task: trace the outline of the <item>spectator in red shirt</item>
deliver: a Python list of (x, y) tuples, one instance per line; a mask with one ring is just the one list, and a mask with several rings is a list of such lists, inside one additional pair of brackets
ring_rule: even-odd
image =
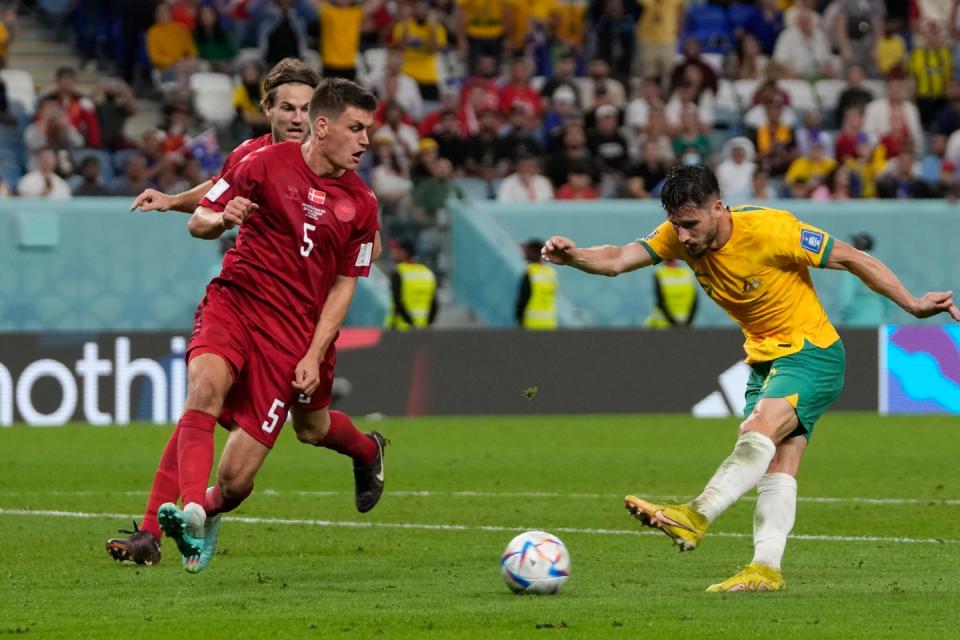
[(508, 114), (516, 104), (521, 104), (527, 107), (529, 113), (536, 116), (540, 116), (542, 109), (542, 102), (539, 93), (530, 86), (530, 79), (532, 71), (532, 65), (529, 59), (524, 57), (517, 57), (510, 63), (508, 82), (499, 91), (499, 105), (501, 113)]
[(49, 97), (55, 98), (66, 115), (68, 122), (83, 135), (86, 148), (99, 148), (101, 144), (101, 138), (100, 125), (97, 117), (94, 103), (87, 96), (75, 91), (76, 79), (76, 71), (69, 67), (60, 67), (56, 73), (56, 84), (53, 90), (41, 99), (41, 101)]
[(571, 163), (568, 171), (567, 180), (557, 191), (555, 195), (555, 199), (560, 200), (594, 200), (598, 198), (598, 193), (593, 187), (590, 167), (587, 163), (581, 162)]

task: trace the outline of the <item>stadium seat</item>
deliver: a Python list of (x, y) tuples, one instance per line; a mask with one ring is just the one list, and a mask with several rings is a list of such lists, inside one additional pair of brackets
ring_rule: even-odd
[(922, 158), (920, 162), (921, 177), (924, 180), (931, 183), (935, 183), (940, 180), (941, 160), (937, 155), (927, 155)]
[(0, 71), (0, 76), (6, 86), (7, 95), (12, 107), (16, 105), (23, 115), (30, 116), (34, 113), (37, 96), (33, 79), (30, 73), (26, 71), (10, 69), (4, 69)]
[(721, 74), (724, 56), (719, 53), (704, 53), (700, 55), (704, 62), (708, 64), (718, 75)]
[(808, 81), (796, 79), (784, 79), (778, 81), (777, 86), (789, 95), (791, 107), (800, 114), (810, 111), (815, 111), (819, 110), (819, 106), (811, 84)]
[(455, 184), (463, 191), (465, 199), (470, 200), (489, 200), (491, 193), (491, 187), (485, 180), (478, 178), (473, 178), (465, 177), (455, 179)]
[(729, 7), (728, 12), (728, 16), (731, 26), (735, 29), (744, 29), (749, 21), (755, 16), (759, 14), (760, 10), (756, 5), (750, 4), (734, 4)]
[(14, 162), (22, 167), (26, 165), (27, 155), (27, 151), (25, 146), (20, 139), (2, 139), (0, 142), (0, 152)]
[(583, 111), (589, 111), (593, 106), (595, 94), (595, 88), (593, 79), (589, 77), (574, 77), (574, 83), (577, 87), (581, 98), (581, 104), (580, 106)]
[(365, 70), (365, 75), (368, 77), (379, 75), (385, 67), (388, 51), (384, 48), (370, 48), (362, 53), (362, 57)]
[(112, 162), (115, 175), (120, 175), (124, 173), (127, 162), (132, 155), (144, 153), (139, 149), (123, 149), (114, 152), (112, 156)]
[(868, 79), (863, 82), (863, 86), (873, 94), (874, 98), (881, 98), (886, 96), (886, 85), (885, 81), (881, 80)]
[(687, 15), (684, 35), (680, 39), (681, 44), (687, 37), (693, 37), (699, 41), (704, 52), (715, 54), (725, 54), (732, 49), (732, 29), (726, 10), (720, 6), (710, 5), (700, 5), (690, 9)]
[(190, 78), (190, 87), (193, 93), (195, 107), (201, 119), (215, 125), (222, 126), (230, 124), (235, 118), (236, 113), (232, 98), (233, 86), (231, 78), (227, 74), (199, 72), (193, 74)]
[(815, 83), (814, 89), (820, 104), (823, 109), (829, 111), (836, 110), (840, 95), (847, 86), (847, 82), (839, 79), (821, 79)]
[(740, 105), (743, 110), (747, 110), (752, 106), (753, 97), (760, 85), (760, 81), (756, 79), (741, 79), (733, 82), (735, 92)]
[(100, 174), (104, 183), (109, 183), (114, 177), (114, 168), (113, 159), (110, 153), (102, 150), (87, 148), (74, 151), (72, 155), (75, 167), (75, 169), (78, 169), (82, 161), (88, 157), (96, 157), (100, 163)]
[(255, 62), (260, 65), (263, 66), (262, 53), (259, 48), (254, 47), (240, 48), (233, 60), (234, 67), (238, 69), (248, 62)]
[(11, 190), (15, 190), (17, 184), (23, 173), (22, 167), (15, 153), (8, 149), (0, 149), (0, 176), (7, 184)]
[(735, 90), (734, 85), (731, 81), (724, 79), (720, 79), (718, 86), (718, 91), (716, 97), (716, 115), (717, 121), (721, 123), (731, 124), (739, 121), (740, 111), (740, 107)]
[(944, 155), (945, 159), (951, 160), (955, 163), (960, 162), (960, 129), (951, 134), (947, 142)]

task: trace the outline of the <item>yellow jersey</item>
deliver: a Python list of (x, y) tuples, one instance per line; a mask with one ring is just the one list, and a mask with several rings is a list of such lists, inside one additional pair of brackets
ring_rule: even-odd
[(639, 0), (639, 4), (642, 10), (636, 29), (637, 40), (643, 44), (665, 45), (677, 42), (680, 29), (680, 11), (684, 5), (683, 0)]
[(493, 39), (502, 37), (504, 33), (503, 21), (505, 0), (456, 0), (456, 4), (460, 7), (464, 14), (466, 24), (465, 29), (468, 38), (481, 39)]
[[(447, 47), (447, 35), (443, 25), (426, 23), (420, 24), (412, 18), (395, 24), (393, 31), (393, 41), (405, 44), (404, 56), (403, 73), (410, 76), (419, 84), (426, 84), (433, 85), (437, 84), (439, 77), (436, 54)], [(436, 50), (432, 51), (426, 44), (432, 35)]]
[(826, 348), (840, 338), (827, 317), (814, 288), (808, 268), (826, 266), (833, 246), (833, 238), (824, 231), (800, 221), (789, 212), (756, 206), (731, 207), (733, 230), (728, 242), (717, 251), (710, 251), (698, 258), (691, 257), (678, 238), (677, 232), (669, 221), (662, 223), (649, 235), (639, 241), (657, 262), (668, 259), (683, 259), (692, 269), (703, 290), (739, 324), (746, 338), (744, 346), (747, 363), (766, 362), (800, 351), (807, 341), (820, 348)]
[(321, 58), (324, 66), (340, 70), (355, 69), (364, 15), (364, 9), (362, 5), (338, 6), (326, 2), (321, 5), (318, 16), (321, 33), (320, 42)]

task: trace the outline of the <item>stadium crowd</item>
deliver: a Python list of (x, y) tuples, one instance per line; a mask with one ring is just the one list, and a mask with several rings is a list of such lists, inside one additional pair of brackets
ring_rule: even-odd
[[(267, 131), (259, 106), (263, 73), (285, 56), (302, 57), (329, 76), (353, 77), (375, 91), (381, 102), (371, 146), (362, 171), (380, 199), (386, 233), (413, 235), (442, 223), (444, 205), (450, 197), (495, 198), (504, 201), (655, 197), (670, 166), (705, 162), (716, 169), (725, 197), (737, 201), (778, 197), (818, 199), (959, 197), (960, 189), (960, 80), (956, 79), (960, 17), (954, 0), (762, 0), (752, 3), (653, 0), (339, 0), (92, 0), (19, 2), (19, 12), (37, 11), (73, 40), (81, 67), (98, 69), (103, 79), (89, 94), (77, 91), (75, 69), (57, 71), (56, 88), (27, 109), (5, 88), (0, 94), (2, 195), (65, 197), (107, 195), (133, 196), (150, 185), (170, 194), (214, 175), (223, 156), (241, 140)], [(162, 100), (162, 120), (133, 140), (124, 125), (135, 112), (137, 95)], [(16, 10), (2, 11), (1, 60), (15, 35)]]

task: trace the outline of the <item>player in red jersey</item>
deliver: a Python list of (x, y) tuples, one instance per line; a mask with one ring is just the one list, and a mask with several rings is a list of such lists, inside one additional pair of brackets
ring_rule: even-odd
[[(351, 81), (321, 81), (311, 100), (309, 114), (315, 130), (305, 144), (281, 143), (258, 150), (223, 176), (203, 199), (187, 225), (192, 235), (213, 240), (232, 227), (242, 224), (236, 248), (226, 256), (222, 273), (211, 282), (197, 312), (188, 352), (188, 395), (184, 413), (164, 452), (155, 481), (174, 482), (185, 508), (168, 503), (160, 507), (158, 517), (162, 529), (176, 541), (190, 573), (204, 569), (214, 552), (221, 514), (238, 506), (252, 491), (254, 478), (291, 410), (296, 434), (302, 442), (331, 447), (354, 458), (359, 510), (372, 508), (383, 489), (383, 436), (358, 432), (345, 414), (327, 409), (332, 383), (332, 344), (354, 293), (357, 277), (369, 273), (378, 226), (376, 197), (354, 172), (366, 147), (376, 105), (374, 96)], [(214, 488), (206, 489), (213, 458), (213, 429), (218, 417), (231, 431)]]
[[(225, 174), (252, 152), (276, 142), (303, 140), (309, 130), (308, 108), (313, 91), (320, 79), (319, 75), (298, 59), (288, 58), (277, 63), (265, 77), (262, 107), (272, 130), (270, 134), (247, 140), (236, 148), (226, 159), (221, 175)], [(179, 495), (173, 472), (160, 470), (156, 475), (140, 530), (135, 522), (133, 531), (123, 531), (127, 536), (107, 540), (106, 548), (111, 557), (119, 561), (130, 560), (139, 564), (152, 565), (160, 560), (159, 540), (162, 533), (156, 516), (160, 504), (176, 500)], [(131, 210), (139, 208), (144, 212), (173, 210), (192, 213), (215, 182), (210, 180), (186, 192), (170, 196), (153, 189), (147, 189), (134, 200)], [(371, 474), (375, 477), (377, 473), (366, 471), (366, 459), (354, 457), (355, 499), (357, 509), (363, 513), (372, 509), (380, 498), (380, 492), (369, 490), (380, 483), (370, 481)], [(228, 440), (218, 471), (218, 484), (222, 485), (235, 474), (227, 464), (234, 465), (242, 456), (233, 452), (233, 441)], [(328, 438), (323, 438), (313, 444), (353, 456), (348, 446), (350, 438), (333, 434)], [(332, 381), (335, 361), (335, 350), (331, 348), (321, 370), (322, 379)], [(373, 259), (380, 255), (380, 233), (375, 238)], [(294, 413), (295, 428), (299, 414)]]

